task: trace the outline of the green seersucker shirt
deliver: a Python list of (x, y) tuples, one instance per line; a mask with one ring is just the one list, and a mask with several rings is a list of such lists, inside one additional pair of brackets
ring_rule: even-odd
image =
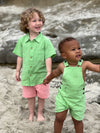
[(46, 68), (45, 60), (50, 57), (54, 57), (56, 54), (55, 50), (50, 40), (45, 36), (41, 33), (36, 37), (36, 38), (31, 41), (29, 38), (29, 34), (27, 34), (19, 39), (13, 52), (15, 54), (18, 56), (22, 57), (23, 58), (22, 71), (21, 78), (21, 82), (22, 86), (32, 86), (43, 83), (43, 81), (47, 73)]

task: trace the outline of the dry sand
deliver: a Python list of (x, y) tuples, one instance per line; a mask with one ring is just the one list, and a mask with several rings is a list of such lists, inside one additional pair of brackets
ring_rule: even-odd
[[(36, 104), (35, 118), (34, 122), (29, 122), (28, 117), (28, 109), (27, 100), (23, 98), (22, 97), (22, 89), (20, 83), (15, 81), (15, 69), (12, 69), (5, 66), (1, 66), (0, 69), (0, 133), (53, 133), (53, 128), (55, 116), (54, 110), (55, 106), (55, 97), (57, 92), (57, 88), (53, 88), (52, 85), (54, 82), (54, 81), (50, 83), (50, 96), (46, 101), (45, 103), (44, 114), (46, 120), (43, 122), (36, 122), (37, 103)], [(84, 123), (84, 133), (100, 133), (100, 105), (96, 103), (91, 103), (90, 105), (87, 101), (86, 103), (86, 108), (85, 117), (83, 121)], [(69, 113), (64, 123), (64, 125), (62, 133), (75, 133), (72, 120), (71, 119), (70, 115)]]

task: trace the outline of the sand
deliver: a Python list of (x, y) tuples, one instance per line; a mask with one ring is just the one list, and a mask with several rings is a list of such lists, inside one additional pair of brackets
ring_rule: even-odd
[[(22, 88), (20, 84), (20, 82), (16, 82), (15, 79), (15, 69), (12, 69), (6, 66), (0, 66), (0, 133), (53, 133), (53, 128), (55, 116), (54, 110), (55, 106), (55, 97), (58, 91), (56, 87), (53, 87), (55, 83), (59, 84), (59, 79), (53, 80), (50, 84), (50, 95), (48, 99), (46, 100), (44, 110), (45, 121), (43, 122), (36, 122), (37, 106), (37, 101), (36, 104), (35, 117), (34, 122), (30, 122), (28, 119), (28, 108), (27, 99), (24, 99), (22, 96)], [(84, 125), (84, 133), (100, 133), (100, 105), (95, 102), (91, 103), (93, 102), (89, 103), (87, 100), (86, 103), (86, 110), (84, 120), (83, 119)], [(75, 133), (73, 123), (71, 119), (69, 112), (66, 119), (67, 120), (65, 120), (62, 133)]]

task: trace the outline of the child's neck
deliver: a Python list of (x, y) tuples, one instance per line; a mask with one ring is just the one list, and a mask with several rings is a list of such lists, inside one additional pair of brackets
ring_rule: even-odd
[(71, 66), (77, 66), (78, 62), (79, 61), (76, 62), (72, 62), (68, 61), (68, 64)]
[(39, 35), (39, 33), (35, 33), (31, 32), (30, 34), (29, 32), (29, 36), (31, 41)]

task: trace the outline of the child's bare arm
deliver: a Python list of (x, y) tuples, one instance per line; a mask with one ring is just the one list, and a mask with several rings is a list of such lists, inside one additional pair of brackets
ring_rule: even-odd
[(50, 75), (45, 78), (47, 79), (44, 79), (43, 84), (48, 84), (53, 78), (57, 77), (63, 73), (63, 68), (64, 70), (63, 66), (62, 62), (61, 65), (60, 63), (56, 69), (52, 71)]
[(16, 80), (19, 81), (20, 81), (20, 72), (22, 65), (22, 58), (18, 56), (17, 59), (16, 74)]
[(86, 68), (91, 71), (98, 72), (100, 72), (100, 64), (94, 64), (88, 61), (86, 61)]
[(47, 58), (45, 61), (46, 65), (47, 74), (46, 78), (51, 72), (52, 62), (52, 59), (51, 58)]

